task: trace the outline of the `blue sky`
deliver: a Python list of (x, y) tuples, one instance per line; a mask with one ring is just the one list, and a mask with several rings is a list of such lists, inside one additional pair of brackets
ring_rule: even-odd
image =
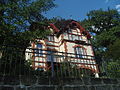
[(116, 9), (120, 10), (120, 0), (55, 0), (55, 2), (58, 6), (55, 8), (45, 13), (44, 15), (49, 18), (58, 17), (56, 16), (60, 17), (59, 16), (66, 19), (82, 20), (86, 18), (87, 18), (86, 15), (90, 10), (96, 10), (101, 8), (105, 10), (109, 7), (111, 8), (115, 8), (113, 9), (118, 8)]

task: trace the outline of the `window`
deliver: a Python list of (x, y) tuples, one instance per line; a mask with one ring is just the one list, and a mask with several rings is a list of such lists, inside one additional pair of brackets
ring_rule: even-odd
[(52, 62), (54, 61), (54, 51), (47, 51), (47, 61)]
[(68, 29), (68, 33), (72, 33), (72, 30), (70, 29)]
[(65, 32), (64, 35), (64, 39), (68, 39), (68, 33)]
[(79, 40), (83, 41), (81, 40), (83, 40), (82, 36), (79, 36)]
[(36, 47), (35, 54), (36, 52), (35, 56), (42, 56), (44, 54), (41, 52), (44, 52), (40, 49), (42, 49), (42, 44), (37, 44)]
[(76, 58), (84, 58), (86, 54), (85, 51), (85, 49), (80, 47), (75, 47), (75, 52)]
[(78, 36), (78, 40), (79, 40), (83, 41), (83, 37), (81, 33), (82, 32), (76, 33), (80, 36)]
[(72, 35), (74, 41), (75, 40), (79, 40), (77, 35)]
[(49, 36), (48, 37), (49, 42), (50, 41), (54, 41), (54, 37), (55, 36), (51, 35)]
[(77, 35), (75, 35), (69, 34), (68, 37), (68, 39), (74, 41), (75, 40), (79, 40)]
[(68, 38), (69, 40), (73, 40), (73, 38), (71, 34), (68, 34)]

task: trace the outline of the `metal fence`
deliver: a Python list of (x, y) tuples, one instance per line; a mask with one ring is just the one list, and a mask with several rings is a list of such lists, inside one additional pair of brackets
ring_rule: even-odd
[[(23, 49), (18, 47), (12, 46), (7, 46), (5, 45), (0, 47), (0, 76), (4, 77), (7, 76), (17, 76), (21, 78), (21, 76), (33, 76), (49, 78), (52, 77), (63, 78), (61, 77), (72, 78), (91, 77), (95, 77), (99, 78), (102, 77), (106, 78), (111, 77), (115, 77), (119, 78), (119, 72), (120, 68), (119, 65), (115, 65), (111, 67), (107, 68), (107, 64), (105, 68), (105, 65), (104, 67), (97, 64), (94, 57), (89, 55), (84, 55), (71, 53), (59, 52), (48, 50), (37, 49), (29, 48), (26, 50)], [(99, 75), (102, 73), (101, 72), (106, 74), (103, 75)], [(113, 70), (113, 72), (112, 73), (109, 69)], [(115, 71), (116, 69), (117, 73), (115, 74), (114, 70)], [(118, 74), (117, 75), (117, 76), (114, 75)]]

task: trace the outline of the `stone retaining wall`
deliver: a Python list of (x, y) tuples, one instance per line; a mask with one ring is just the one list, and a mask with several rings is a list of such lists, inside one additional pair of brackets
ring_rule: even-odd
[(49, 79), (45, 78), (40, 78), (30, 77), (32, 78), (24, 77), (20, 78), (22, 79), (9, 77), (7, 78), (0, 78), (0, 90), (120, 90), (120, 79), (109, 79), (103, 78), (105, 79), (101, 78), (75, 78), (77, 79), (73, 78), (53, 78)]

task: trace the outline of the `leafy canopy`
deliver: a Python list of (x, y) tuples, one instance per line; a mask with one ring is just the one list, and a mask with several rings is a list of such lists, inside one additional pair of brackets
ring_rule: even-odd
[(109, 9), (105, 11), (101, 9), (99, 10), (95, 10), (91, 11), (87, 14), (88, 18), (89, 19), (85, 19), (82, 23), (83, 24), (85, 28), (98, 35), (105, 31), (107, 31), (111, 29), (111, 28), (116, 26), (119, 25), (120, 20), (120, 16), (117, 10), (112, 9), (112, 10)]
[[(25, 51), (28, 46), (30, 45), (30, 41), (34, 41), (37, 38), (44, 38), (47, 34), (51, 33), (47, 30), (48, 23), (46, 23), (46, 19), (42, 14), (42, 12), (45, 12), (49, 10), (54, 7), (55, 7), (54, 0), (0, 0), (0, 54), (2, 54), (2, 56), (0, 58), (0, 72), (8, 74), (9, 72), (9, 74), (14, 72), (15, 72), (15, 74), (23, 74), (24, 70), (25, 72), (29, 71), (29, 65), (26, 65), (25, 55)], [(5, 71), (5, 72), (3, 71), (4, 69)], [(11, 70), (13, 72), (11, 73)]]
[[(91, 11), (87, 14), (88, 18), (83, 21), (82, 20), (82, 25), (93, 34), (93, 37), (91, 41), (92, 41), (92, 44), (94, 48), (96, 58), (99, 64), (99, 66), (102, 62), (103, 61), (107, 63), (107, 66), (106, 66), (108, 69), (109, 74), (112, 76), (119, 77), (111, 73), (118, 73), (118, 72), (120, 73), (118, 69), (117, 68), (120, 64), (118, 62), (120, 59), (120, 55), (119, 57), (120, 52), (120, 48), (119, 50), (120, 44), (120, 38), (119, 40), (120, 36), (120, 13), (116, 10), (111, 9), (111, 10), (109, 9), (105, 11), (101, 9), (99, 10), (95, 10)], [(114, 67), (115, 70), (113, 70), (113, 65)], [(111, 72), (114, 71), (116, 72)]]
[[(47, 24), (45, 24), (45, 19), (46, 19), (42, 14), (42, 12), (45, 12), (49, 10), (54, 7), (55, 7), (54, 0), (0, 0), (0, 40), (0, 45), (3, 44), (10, 44), (19, 46), (23, 46), (27, 47), (30, 41), (38, 37), (42, 37), (46, 35), (44, 34), (47, 34), (47, 30), (42, 30), (44, 29), (46, 29), (42, 27)], [(40, 27), (41, 26), (42, 28), (36, 28), (36, 30), (30, 30), (30, 27), (31, 25), (34, 26), (33, 22), (38, 23), (36, 24)]]

